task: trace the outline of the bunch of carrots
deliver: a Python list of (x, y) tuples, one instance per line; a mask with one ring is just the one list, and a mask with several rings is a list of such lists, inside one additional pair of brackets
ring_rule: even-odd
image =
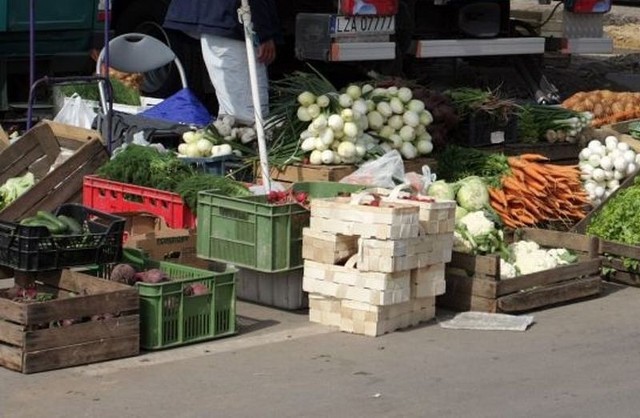
[(588, 197), (582, 186), (580, 176), (580, 169), (576, 166), (568, 166), (549, 164), (549, 159), (539, 154), (524, 154), (517, 157), (508, 157), (508, 163), (512, 172), (501, 177), (501, 187), (495, 187), (489, 188), (491, 206), (501, 218), (505, 226), (513, 228), (535, 225), (550, 221), (567, 220), (579, 220), (586, 216), (585, 209), (589, 203)]

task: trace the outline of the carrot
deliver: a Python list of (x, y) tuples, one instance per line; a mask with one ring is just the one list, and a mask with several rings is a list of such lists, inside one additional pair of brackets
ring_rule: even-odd
[(542, 172), (533, 164), (527, 164), (523, 169), (523, 170), (526, 174), (527, 175), (531, 177), (541, 184), (545, 184), (548, 180), (547, 179), (544, 175), (544, 172)]
[(532, 162), (540, 162), (549, 161), (549, 158), (545, 157), (544, 155), (531, 153), (524, 153), (519, 156), (520, 159), (525, 161)]

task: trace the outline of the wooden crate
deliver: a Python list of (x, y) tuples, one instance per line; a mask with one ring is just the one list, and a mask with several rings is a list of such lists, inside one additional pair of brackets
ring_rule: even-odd
[[(640, 246), (629, 245), (606, 240), (600, 240), (599, 248), (599, 252), (602, 256), (603, 272), (606, 273), (606, 278), (611, 281), (636, 287), (640, 287), (640, 268), (636, 268), (624, 263), (625, 258), (636, 260), (640, 260)], [(607, 272), (608, 268), (611, 271)]]
[[(295, 164), (284, 167), (283, 169), (272, 168), (270, 174), (272, 179), (281, 182), (289, 183), (327, 181), (337, 182), (354, 172), (358, 167), (354, 165), (323, 165), (301, 164)], [(404, 163), (405, 169), (405, 173), (413, 172), (422, 173), (422, 165), (428, 165), (433, 172), (435, 165), (435, 159), (429, 158), (418, 158), (413, 160), (406, 160)], [(256, 167), (256, 178), (259, 178), (259, 167)]]
[(499, 255), (476, 256), (454, 252), (451, 262), (446, 266), (446, 293), (438, 298), (438, 305), (460, 311), (505, 312), (519, 312), (531, 310), (598, 294), (601, 289), (601, 279), (600, 275), (601, 261), (598, 255), (598, 239), (579, 234), (537, 229), (523, 229), (521, 238), (534, 241), (543, 247), (562, 247), (578, 252), (580, 256), (579, 262), (549, 270), (502, 280), (500, 278), (500, 259)]
[[(102, 143), (98, 132), (43, 120), (26, 133), (17, 141), (0, 153), (0, 185), (10, 178), (22, 175), (31, 170), (38, 182), (11, 204), (0, 211), (0, 219), (10, 221), (33, 215), (39, 210), (52, 210), (64, 203), (76, 201), (82, 195), (82, 184), (84, 175), (93, 173), (109, 159), (108, 154)], [(65, 162), (50, 170), (63, 148), (75, 151)]]
[[(137, 288), (97, 278), (74, 271), (66, 269), (61, 271), (42, 273), (33, 276), (41, 289), (56, 294), (56, 299), (35, 303), (23, 303), (0, 297), (0, 365), (24, 373), (32, 373), (137, 355), (139, 351), (139, 300)], [(84, 321), (61, 327), (48, 327), (52, 322), (78, 318), (88, 318), (107, 313), (120, 315), (109, 319)], [(78, 296), (71, 297), (68, 292), (72, 292)], [(20, 282), (20, 276), (16, 276), (16, 283)]]

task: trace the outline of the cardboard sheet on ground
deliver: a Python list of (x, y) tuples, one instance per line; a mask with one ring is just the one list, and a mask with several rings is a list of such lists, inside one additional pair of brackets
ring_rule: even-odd
[(463, 312), (458, 314), (452, 319), (440, 322), (440, 327), (448, 329), (488, 330), (497, 331), (526, 331), (529, 326), (533, 323), (534, 317), (529, 315), (516, 316), (514, 315), (490, 313), (476, 312)]

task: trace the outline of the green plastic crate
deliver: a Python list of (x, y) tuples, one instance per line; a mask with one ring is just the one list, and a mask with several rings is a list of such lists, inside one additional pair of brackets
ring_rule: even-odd
[[(217, 194), (213, 191), (202, 191), (198, 193), (197, 242), (197, 255), (202, 258), (229, 263), (239, 266), (265, 272), (282, 272), (302, 266), (302, 229), (309, 225), (310, 212), (297, 204), (274, 205), (267, 203), (267, 196), (231, 197)], [(307, 192), (311, 198), (323, 198), (334, 197), (344, 193), (351, 193), (361, 190), (364, 186), (327, 182), (295, 183), (293, 190)]]
[[(124, 261), (132, 265), (138, 270), (159, 268), (173, 280), (154, 284), (140, 282), (136, 284), (140, 297), (141, 335), (141, 348), (149, 350), (162, 349), (236, 334), (236, 290), (235, 275), (237, 270), (229, 267), (223, 272), (216, 272), (164, 261), (156, 261), (143, 257), (139, 251), (125, 249)], [(186, 287), (194, 283), (204, 283), (211, 292), (205, 295), (187, 296), (184, 293)], [(101, 277), (107, 278), (113, 264), (92, 267), (81, 271)]]

